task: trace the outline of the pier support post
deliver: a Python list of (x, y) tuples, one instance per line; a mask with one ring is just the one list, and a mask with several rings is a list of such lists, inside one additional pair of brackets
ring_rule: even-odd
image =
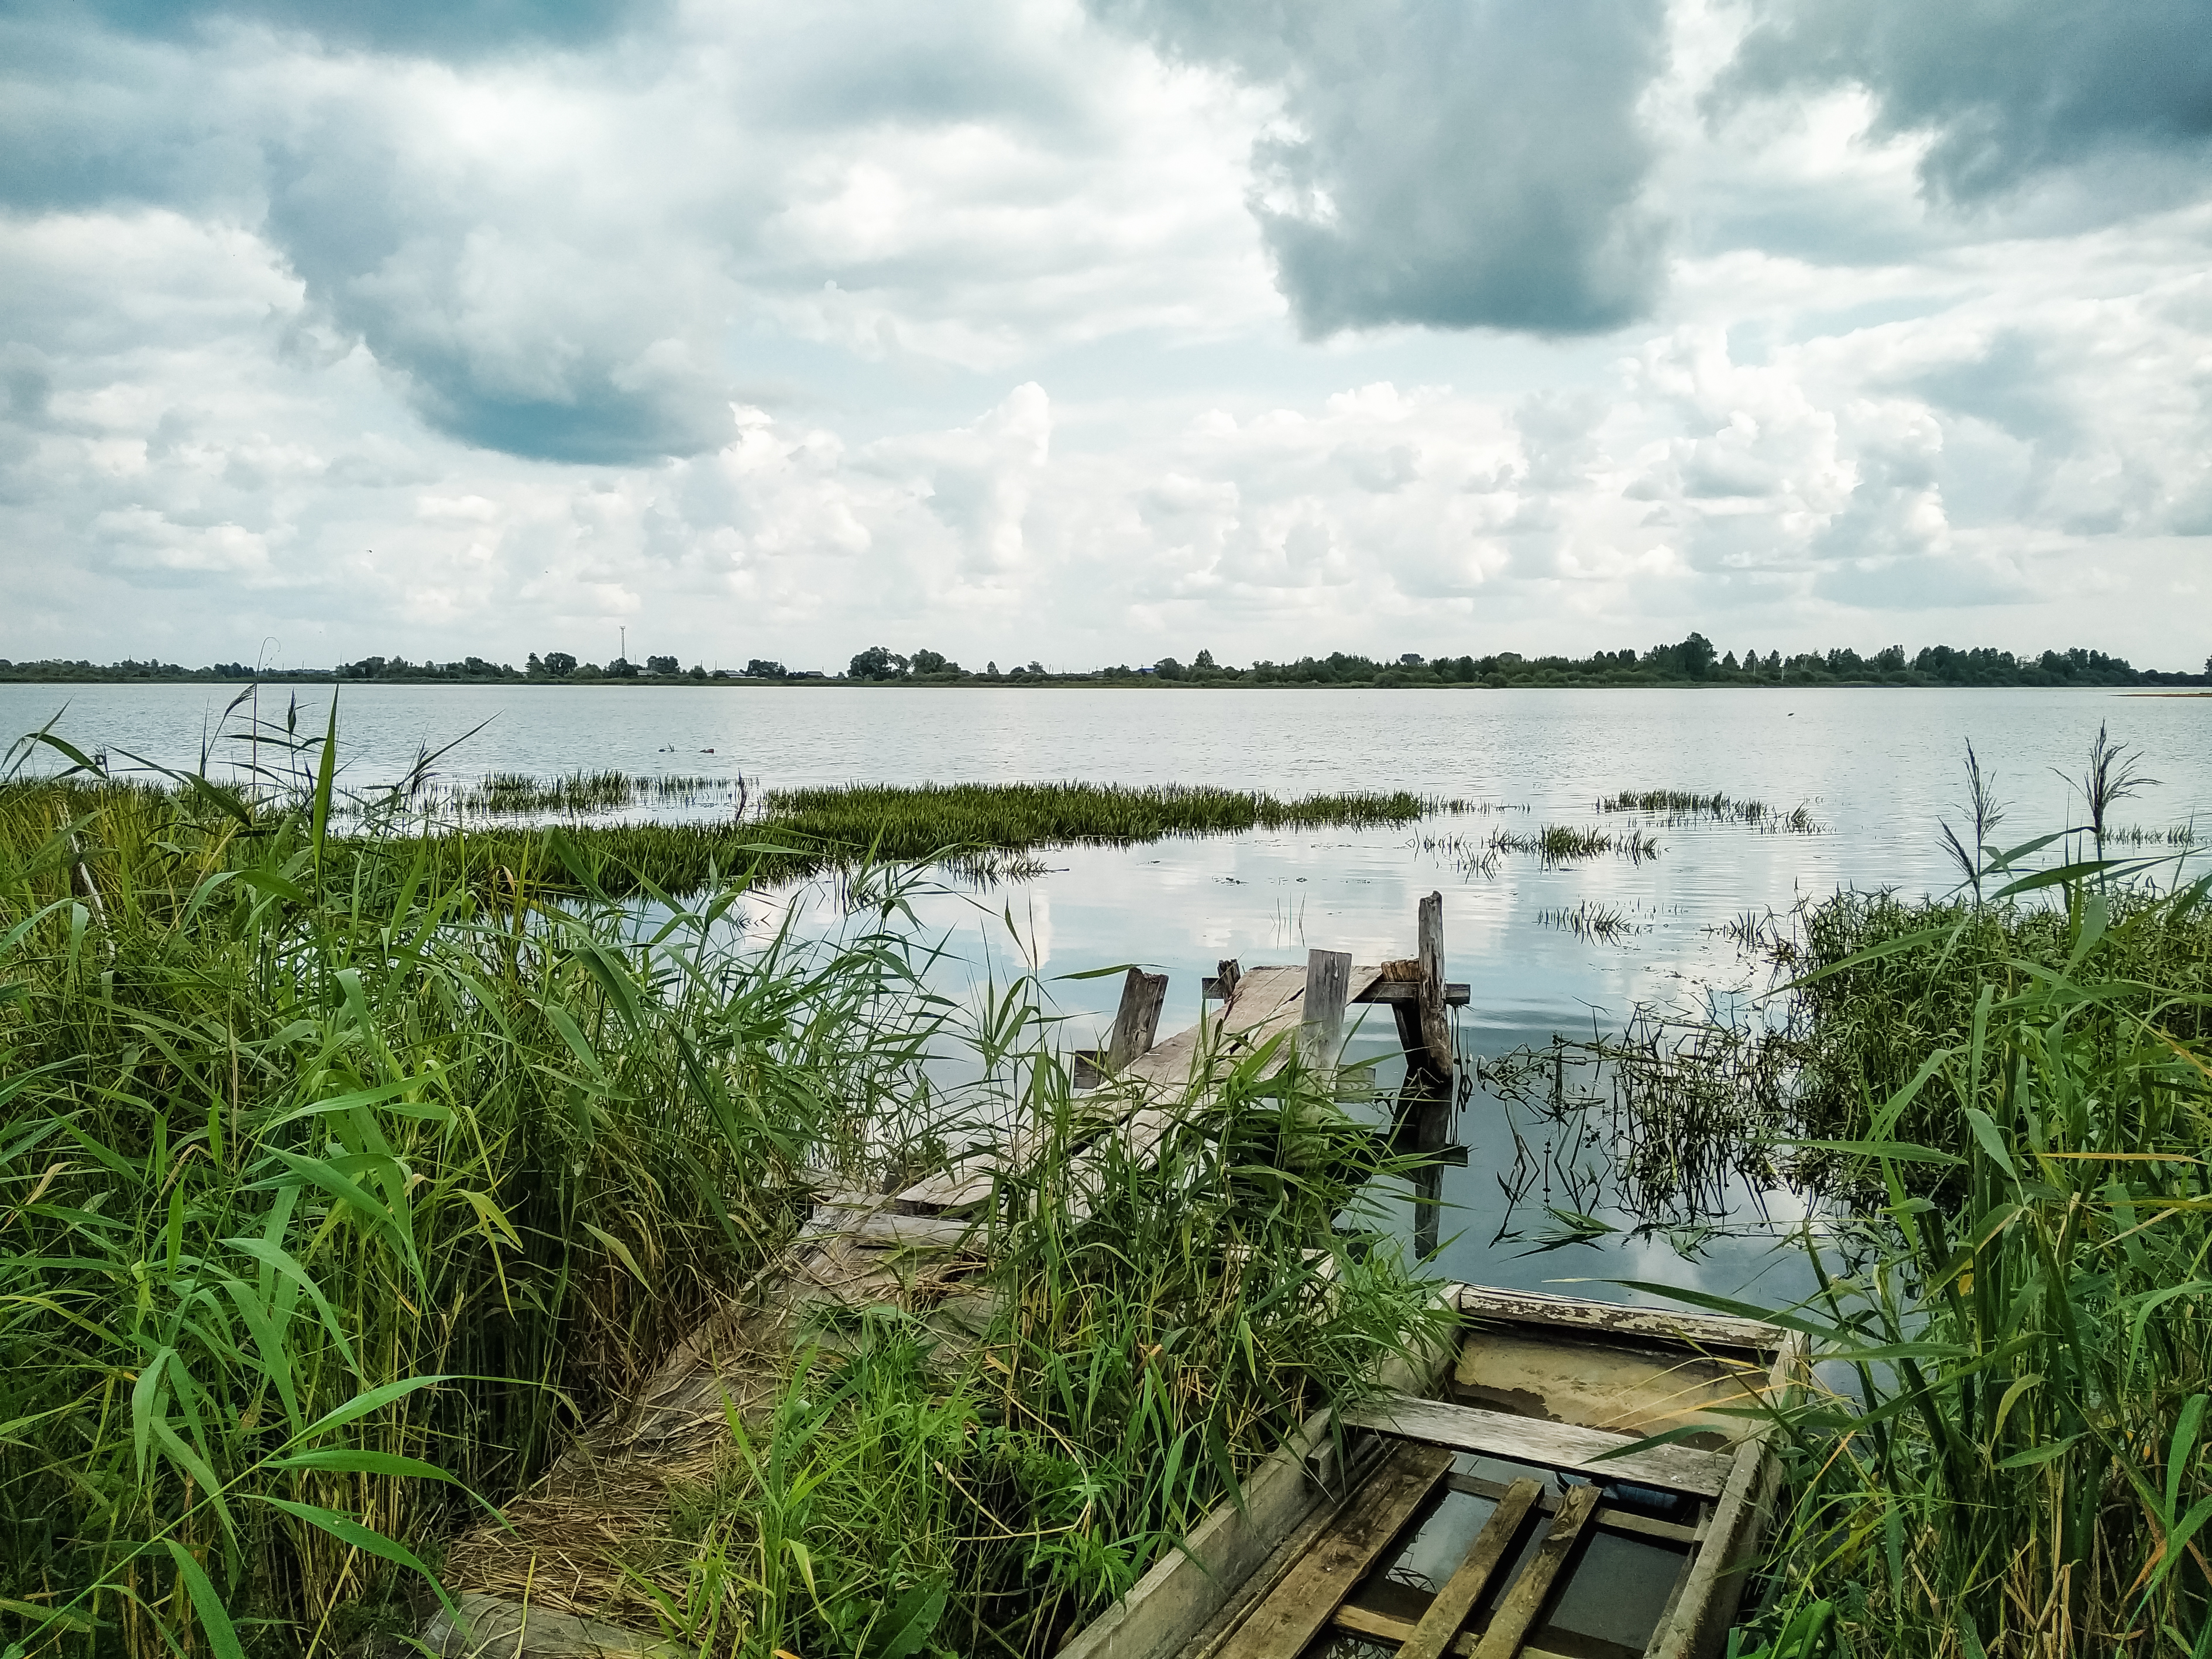
[(1436, 1079), (1449, 1085), (1454, 1075), (1454, 1056), (1451, 1029), (1446, 1005), (1442, 894), (1433, 890), (1419, 905), (1417, 955), (1419, 966), (1417, 1012), (1419, 1044), (1406, 1043), (1409, 1055), (1417, 1055)]
[(1349, 994), (1352, 958), (1348, 953), (1316, 949), (1310, 951), (1298, 1042), (1301, 1054), (1308, 1066), (1318, 1069), (1334, 1069), (1342, 1042), (1346, 1007)]
[(1150, 975), (1133, 966), (1127, 970), (1119, 1007), (1104, 1058), (1108, 1073), (1117, 1073), (1151, 1049), (1154, 1042), (1168, 985), (1167, 975)]

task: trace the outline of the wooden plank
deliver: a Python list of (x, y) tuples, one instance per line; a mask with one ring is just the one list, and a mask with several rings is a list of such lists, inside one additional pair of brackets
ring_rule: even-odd
[(1536, 1625), (1555, 1582), (1577, 1543), (1597, 1502), (1597, 1488), (1579, 1486), (1568, 1492), (1536, 1553), (1507, 1592), (1475, 1650), (1474, 1659), (1512, 1659), (1523, 1653), (1522, 1640)]
[[(1710, 1517), (1708, 1534), (1696, 1555), (1661, 1632), (1646, 1650), (1654, 1659), (1697, 1659), (1717, 1650), (1723, 1634), (1731, 1624), (1779, 1491), (1781, 1468), (1768, 1443), (1772, 1424), (1761, 1421), (1735, 1447), (1729, 1481)], [(1793, 1333), (1779, 1346), (1768, 1376), (1767, 1398), (1778, 1407), (1804, 1380), (1808, 1345), (1802, 1334)]]
[(1133, 966), (1127, 971), (1105, 1057), (1106, 1070), (1116, 1073), (1152, 1048), (1168, 987), (1168, 975), (1147, 974)]
[(966, 1155), (945, 1170), (926, 1178), (897, 1194), (896, 1206), (909, 1213), (922, 1215), (957, 1212), (981, 1203), (990, 1196), (998, 1158), (994, 1153), (983, 1152)]
[[(1322, 1492), (1312, 1510), (1254, 1571), (1232, 1589), (1212, 1614), (1192, 1636), (1175, 1659), (1212, 1659), (1221, 1642), (1239, 1626), (1251, 1609), (1265, 1600), (1310, 1550), (1390, 1451), (1393, 1443), (1382, 1437), (1358, 1436), (1347, 1448), (1347, 1470), (1337, 1470), (1334, 1442), (1326, 1438), (1306, 1455), (1308, 1474)], [(1323, 1462), (1329, 1466), (1326, 1475), (1316, 1468)], [(1169, 1659), (1165, 1650), (1152, 1659)]]
[(1218, 1650), (1218, 1659), (1291, 1659), (1323, 1628), (1358, 1582), (1369, 1571), (1451, 1468), (1451, 1453), (1439, 1447), (1407, 1443), (1398, 1447), (1306, 1555)]
[[(1386, 978), (1377, 980), (1365, 990), (1349, 998), (1354, 1004), (1382, 1005), (1418, 1009), (1420, 995), (1419, 984), (1413, 981), (1393, 981)], [(1469, 982), (1447, 981), (1444, 987), (1444, 998), (1447, 1007), (1467, 1006), (1472, 999)]]
[(1342, 1046), (1345, 1014), (1352, 965), (1349, 953), (1316, 949), (1310, 951), (1298, 1046), (1309, 1066), (1328, 1069), (1336, 1064)]
[[(1597, 1528), (1650, 1537), (1676, 1546), (1692, 1546), (1705, 1535), (1700, 1526), (1662, 1521), (1626, 1510), (1601, 1504), (1591, 1523)], [(1455, 1472), (1446, 1483), (1453, 1489), (1499, 1502), (1510, 1489), (1509, 1484)], [(1547, 1493), (1539, 1497), (1538, 1508), (1547, 1516), (1556, 1510), (1558, 1499)]]
[[(1336, 1628), (1387, 1644), (1402, 1644), (1415, 1627), (1410, 1621), (1372, 1609), (1349, 1604), (1339, 1609), (1332, 1622)], [(1471, 1659), (1476, 1651), (1480, 1638), (1474, 1634), (1462, 1632), (1453, 1639), (1449, 1650), (1462, 1659)], [(1565, 1659), (1564, 1656), (1525, 1644), (1520, 1649), (1517, 1659)]]
[(1461, 1285), (1456, 1297), (1462, 1317), (1538, 1322), (1626, 1337), (1771, 1352), (1784, 1341), (1784, 1328), (1761, 1321), (1707, 1314), (1693, 1314), (1483, 1286)]
[(1444, 1000), (1444, 963), (1442, 894), (1433, 890), (1418, 907), (1419, 1012), (1427, 1068), (1438, 1079), (1450, 1079), (1455, 1062), (1452, 1033)]
[(1245, 1483), (1243, 1504), (1223, 1502), (1201, 1522), (1177, 1550), (1169, 1552), (1131, 1589), (1071, 1639), (1058, 1659), (1156, 1659), (1176, 1653), (1214, 1618), (1237, 1588), (1328, 1499), (1308, 1473), (1310, 1459), (1330, 1437), (1328, 1407), (1310, 1415), (1286, 1445), (1271, 1455)]
[(1525, 1520), (1538, 1501), (1540, 1489), (1535, 1481), (1523, 1478), (1514, 1481), (1474, 1541), (1461, 1565), (1448, 1579), (1401, 1648), (1398, 1659), (1440, 1659), (1483, 1595), (1501, 1563), (1510, 1557)]
[(902, 1214), (878, 1211), (860, 1217), (844, 1230), (854, 1242), (869, 1247), (951, 1250), (970, 1246), (980, 1247), (981, 1230), (980, 1222), (945, 1217)]
[(1382, 1395), (1343, 1414), (1346, 1425), (1553, 1468), (1570, 1470), (1599, 1482), (1627, 1481), (1705, 1497), (1719, 1497), (1729, 1478), (1729, 1456), (1674, 1444), (1598, 1462), (1600, 1455), (1642, 1437), (1396, 1394)]

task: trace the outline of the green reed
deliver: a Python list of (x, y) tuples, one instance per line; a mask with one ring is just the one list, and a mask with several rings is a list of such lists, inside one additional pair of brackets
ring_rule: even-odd
[(176, 789), (13, 782), (0, 790), (0, 1638), (40, 1654), (326, 1650), (361, 1624), (483, 1495), (510, 1492), (787, 1237), (804, 1199), (795, 1170), (891, 1138), (929, 1087), (920, 1068), (942, 1009), (919, 994), (912, 947), (888, 933), (814, 952), (782, 936), (739, 953), (727, 941), (728, 889), (642, 927), (629, 907), (556, 896), (526, 858), (493, 895), (441, 877), (419, 840), (333, 836), (335, 728), (307, 797), (260, 799), (194, 775)]
[[(156, 788), (86, 775), (0, 791), (0, 1652), (46, 1655), (331, 1653), (371, 1628), (411, 1623), (400, 1596), (486, 1502), (504, 1502), (787, 1243), (825, 1169), (866, 1187), (940, 1155), (950, 1103), (930, 1063), (962, 1059), (981, 1079), (967, 1106), (1025, 1116), (1045, 1151), (994, 1203), (995, 1323), (967, 1370), (951, 1379), (900, 1321), (796, 1374), (771, 1423), (733, 1425), (723, 1472), (681, 1497), (659, 1558), (641, 1557), (623, 1618), (766, 1659), (776, 1644), (909, 1654), (939, 1625), (1037, 1652), (1132, 1580), (1307, 1410), (1419, 1325), (1418, 1296), (1389, 1259), (1333, 1229), (1380, 1155), (1311, 1076), (1249, 1066), (1200, 1090), (1158, 1168), (1089, 1151), (1098, 1125), (1070, 1093), (1040, 988), (1024, 981), (970, 1018), (921, 986), (930, 952), (899, 926), (911, 878), (875, 865), (846, 880), (859, 920), (836, 945), (744, 939), (731, 921), (749, 875), (799, 867), (756, 838), (664, 885), (567, 830), (490, 836), (424, 829), (405, 800), (366, 801), (341, 835), (336, 724), (299, 741), (293, 787), (234, 788), (193, 772)], [(1059, 1206), (1079, 1160), (1092, 1218), (1072, 1224)]]
[[(1861, 1166), (1879, 1198), (1808, 1236), (1819, 1293), (1776, 1317), (1812, 1334), (1824, 1386), (1779, 1419), (1790, 1454), (1790, 1505), (1763, 1611), (1736, 1646), (1771, 1655), (2186, 1655), (2212, 1653), (2212, 1579), (2204, 1556), (2212, 1480), (2203, 1419), (2212, 1395), (2212, 1054), (2207, 1054), (2201, 884), (2117, 905), (2077, 884), (2036, 931), (2062, 949), (2057, 967), (2014, 957), (2002, 972), (1945, 957), (1970, 918), (1904, 951), (1866, 951), (1830, 966), (1833, 976), (1920, 958), (1964, 985), (1965, 1021), (1929, 1037), (1907, 1079), (1875, 1091), (1860, 1132), (1826, 1149)], [(2145, 966), (2188, 966), (2185, 985), (2134, 977)], [(2156, 934), (2197, 939), (2197, 952), (2148, 943)], [(1916, 1194), (1931, 1167), (1942, 1174), (1936, 1201)]]
[(1078, 1097), (1048, 1050), (1019, 1051), (1003, 1073), (1023, 1140), (1044, 1153), (999, 1181), (989, 1210), (989, 1271), (967, 1291), (991, 1308), (973, 1342), (948, 1346), (941, 1319), (872, 1311), (837, 1352), (801, 1352), (791, 1382), (763, 1425), (732, 1419), (730, 1448), (712, 1482), (674, 1495), (667, 1527), (622, 1564), (639, 1601), (682, 1646), (769, 1657), (777, 1651), (1048, 1654), (1133, 1584), (1316, 1408), (1356, 1399), (1381, 1359), (1433, 1339), (1438, 1315), (1381, 1242), (1358, 1231), (1362, 1186), (1392, 1164), (1371, 1131), (1346, 1118), (1324, 1080), (1299, 1068), (1279, 1041), (1262, 1054), (1209, 1065), (1158, 1154), (1137, 1159), (1096, 1133), (1096, 1100)]

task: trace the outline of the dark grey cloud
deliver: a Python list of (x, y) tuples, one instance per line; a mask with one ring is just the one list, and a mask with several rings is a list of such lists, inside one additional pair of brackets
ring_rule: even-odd
[(1876, 98), (1881, 135), (1930, 131), (1935, 139), (1921, 166), (1923, 184), (1937, 196), (1962, 204), (2005, 192), (2036, 176), (2118, 150), (2197, 149), (2212, 141), (2212, 19), (2202, 0), (1977, 0), (1976, 3), (1930, 3), (1929, 0), (1778, 0), (1749, 33), (1716, 92), (1717, 104), (1798, 88), (1861, 83)]
[(227, 24), (246, 24), (307, 35), (338, 48), (465, 59), (516, 51), (586, 47), (666, 14), (667, 0), (350, 0), (335, 5), (321, 0), (18, 0), (0, 9), (0, 13), (100, 26), (127, 34), (162, 40), (187, 40)]
[(1451, 6), (1404, 0), (1355, 7), (1301, 0), (1252, 4), (1216, 0), (1090, 0), (1096, 15), (1144, 34), (1166, 52), (1280, 87), (1295, 135), (1264, 140), (1255, 148), (1253, 209), (1298, 323), (1310, 336), (1390, 324), (1574, 334), (1609, 331), (1646, 313), (1662, 283), (1664, 228), (1642, 201), (1655, 149), (1637, 113), (1638, 100), (1667, 62), (1662, 0), (1467, 0)]

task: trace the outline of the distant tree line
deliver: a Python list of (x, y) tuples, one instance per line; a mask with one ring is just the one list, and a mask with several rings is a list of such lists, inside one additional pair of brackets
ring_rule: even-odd
[(2124, 659), (2080, 647), (2030, 657), (1993, 648), (1924, 647), (1908, 659), (1903, 646), (1890, 646), (1865, 657), (1851, 647), (1787, 655), (1778, 650), (1719, 653), (1704, 635), (1694, 632), (1679, 642), (1594, 653), (1587, 657), (1547, 655), (1529, 658), (1515, 652), (1430, 659), (1409, 652), (1390, 660), (1342, 653), (1279, 663), (1262, 659), (1243, 669), (1218, 664), (1211, 651), (1200, 649), (1187, 665), (1172, 656), (1143, 666), (1123, 665), (1085, 672), (1049, 671), (1036, 662), (1000, 672), (995, 661), (975, 673), (930, 649), (903, 656), (877, 645), (852, 657), (845, 678), (873, 683), (939, 684), (1039, 681), (1058, 684), (1131, 684), (1152, 683), (1368, 687), (1690, 684), (1888, 684), (1930, 686), (2199, 685), (2212, 684), (2212, 657), (2201, 674), (2135, 669)]
[[(899, 654), (879, 644), (854, 653), (836, 682), (922, 684), (1012, 684), (1334, 686), (1348, 687), (1875, 684), (1914, 686), (2212, 686), (2212, 657), (2201, 673), (2137, 670), (2124, 659), (2081, 647), (2032, 656), (1988, 647), (1926, 647), (1910, 656), (1895, 644), (1864, 656), (1851, 647), (1786, 654), (1778, 649), (1719, 652), (1704, 635), (1694, 631), (1681, 641), (1597, 652), (1583, 657), (1502, 653), (1429, 659), (1411, 652), (1389, 660), (1343, 653), (1280, 663), (1263, 659), (1243, 668), (1223, 665), (1202, 648), (1186, 664), (1175, 658), (1083, 671), (1048, 669), (1036, 659), (1001, 671), (995, 660), (974, 672), (933, 649)], [(833, 678), (822, 671), (793, 671), (780, 661), (753, 657), (742, 670), (684, 668), (673, 655), (648, 655), (641, 665), (617, 657), (599, 665), (561, 650), (532, 653), (522, 669), (473, 655), (450, 663), (374, 655), (328, 670), (264, 671), (264, 678), (295, 681), (434, 683), (821, 683)], [(0, 658), (0, 680), (102, 683), (140, 681), (246, 681), (256, 678), (253, 668), (235, 661), (193, 669), (154, 660), (97, 665), (81, 659), (13, 663)]]

